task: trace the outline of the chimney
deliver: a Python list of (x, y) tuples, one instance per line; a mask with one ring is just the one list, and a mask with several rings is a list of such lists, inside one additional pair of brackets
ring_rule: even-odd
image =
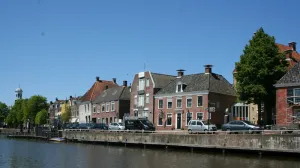
[(116, 85), (116, 81), (117, 79), (116, 78), (112, 78), (113, 81)]
[(107, 90), (108, 89), (108, 85), (105, 85), (105, 90)]
[(205, 74), (211, 74), (212, 73), (212, 69), (213, 65), (204, 65), (205, 69)]
[(72, 99), (74, 97), (70, 96), (69, 98)]
[(98, 81), (100, 81), (100, 77), (97, 76), (96, 79), (96, 81), (100, 82)]
[(56, 98), (56, 101), (58, 101), (58, 98)]
[(184, 71), (186, 70), (180, 69), (177, 70), (178, 76), (176, 77), (180, 78), (184, 75)]
[(123, 86), (126, 87), (127, 87), (127, 81), (125, 79), (123, 82)]
[(296, 42), (291, 42), (289, 43), (288, 44), (289, 48), (290, 46), (295, 52), (296, 50)]

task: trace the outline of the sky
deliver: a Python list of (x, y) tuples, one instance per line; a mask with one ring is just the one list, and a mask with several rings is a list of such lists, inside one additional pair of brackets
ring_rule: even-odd
[(276, 1), (272, 0), (227, 0), (203, 1), (197, 0), (103, 0), (0, 0), (0, 101), (12, 105), (15, 99), (15, 90), (19, 85), (23, 90), (23, 97), (28, 98), (33, 95), (41, 95), (47, 97), (49, 102), (56, 98), (65, 99), (71, 95), (76, 96), (83, 95), (93, 84), (97, 75), (104, 80), (111, 80), (115, 77), (120, 85), (124, 79), (131, 83), (135, 74), (147, 70), (154, 72), (176, 75), (176, 69), (186, 69), (185, 74), (202, 73), (204, 69), (203, 65), (210, 64), (214, 66), (212, 71), (222, 75), (232, 84), (232, 73), (235, 62), (238, 62), (245, 46), (251, 38), (256, 30), (263, 26), (265, 32), (275, 37), (277, 43), (287, 44), (292, 41), (300, 42), (299, 20), (300, 13), (298, 12), (299, 0)]

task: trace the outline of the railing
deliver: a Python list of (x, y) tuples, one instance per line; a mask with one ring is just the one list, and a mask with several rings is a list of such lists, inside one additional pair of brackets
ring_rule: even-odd
[(215, 131), (198, 131), (190, 132), (186, 130), (182, 130), (178, 131), (174, 130), (174, 131), (167, 130), (161, 131), (157, 131), (137, 130), (110, 130), (92, 129), (67, 129), (63, 130), (59, 130), (59, 131), (63, 131), (70, 132), (68, 131), (79, 132), (95, 132), (115, 133), (119, 132), (124, 133), (146, 133), (165, 134), (180, 134), (185, 135), (192, 134), (190, 135), (205, 134), (259, 134), (263, 135), (274, 134), (281, 134), (279, 135), (286, 134), (300, 134), (300, 130), (247, 130), (227, 131), (223, 131), (219, 130)]

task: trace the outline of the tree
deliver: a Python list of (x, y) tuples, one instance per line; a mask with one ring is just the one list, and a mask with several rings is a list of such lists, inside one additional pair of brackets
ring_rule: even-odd
[(16, 99), (14, 106), (12, 108), (12, 112), (13, 110), (16, 114), (16, 125), (17, 123), (20, 127), (20, 132), (23, 132), (24, 116), (23, 108), (22, 105), (23, 107), (23, 102), (25, 102), (25, 100), (21, 99), (17, 100)]
[(5, 121), (6, 121), (7, 125), (11, 127), (16, 127), (17, 124), (16, 113), (14, 110), (11, 110), (8, 114)]
[(62, 114), (61, 118), (64, 123), (66, 122), (70, 122), (69, 121), (71, 117), (71, 108), (67, 106), (64, 113)]
[(35, 123), (39, 125), (42, 125), (47, 123), (48, 115), (48, 114), (47, 110), (44, 109), (39, 112), (37, 114), (35, 118)]
[(258, 124), (262, 125), (261, 120), (261, 115), (262, 103), (264, 106), (265, 111), (264, 122), (266, 124), (270, 124), (272, 116), (272, 109), (275, 105), (276, 97), (275, 95), (276, 91), (273, 85), (286, 73), (288, 64), (283, 54), (278, 52), (279, 50), (275, 43), (275, 38), (269, 35), (264, 32), (263, 28), (259, 28), (253, 37), (245, 47), (243, 53), (240, 57), (240, 62), (236, 62), (236, 72), (235, 77), (237, 81), (237, 91), (240, 96), (239, 99), (248, 103), (253, 103), (258, 105)]
[(28, 104), (26, 112), (24, 115), (24, 118), (30, 120), (30, 122), (34, 122), (36, 117), (37, 113), (43, 110), (46, 110), (47, 112), (49, 105), (48, 107), (47, 99), (44, 97), (39, 95), (35, 95), (29, 98), (31, 99), (28, 100)]
[(0, 117), (4, 117), (3, 118), (7, 117), (8, 113), (9, 113), (9, 109), (7, 105), (5, 103), (1, 102), (0, 103)]

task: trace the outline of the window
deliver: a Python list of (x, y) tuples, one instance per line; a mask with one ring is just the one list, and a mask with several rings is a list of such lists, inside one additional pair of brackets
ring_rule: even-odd
[(203, 97), (202, 96), (198, 96), (197, 105), (197, 107), (199, 107), (203, 106)]
[(144, 79), (139, 79), (139, 90), (144, 90), (145, 86), (145, 79), (143, 78)]
[(134, 97), (134, 105), (138, 105), (138, 101), (137, 96), (136, 94)]
[(203, 126), (201, 125), (203, 125), (202, 122), (198, 121), (197, 120), (197, 125)]
[(182, 84), (180, 82), (178, 85), (177, 83), (177, 88), (176, 92), (182, 92)]
[(176, 104), (176, 108), (182, 108), (182, 99), (181, 98), (177, 98)]
[(142, 107), (144, 106), (144, 101), (145, 101), (144, 99), (144, 95), (140, 95), (139, 97), (138, 104), (141, 108)]
[(89, 112), (90, 111), (89, 104), (87, 104), (87, 108)]
[(146, 94), (146, 103), (149, 103), (149, 94)]
[(161, 126), (163, 125), (163, 116), (162, 115), (158, 115), (158, 125)]
[(158, 102), (159, 100), (158, 105), (158, 109), (162, 109), (163, 107), (163, 99), (159, 99)]
[(96, 113), (96, 107), (97, 106), (93, 105), (93, 113)]
[(115, 102), (113, 100), (111, 103), (111, 111), (115, 111)]
[(173, 125), (172, 124), (172, 114), (167, 114), (167, 121), (166, 125), (169, 126)]
[(288, 88), (287, 91), (287, 97), (288, 97), (287, 99), (288, 103), (293, 103), (291, 104), (296, 103), (300, 103), (300, 88)]
[(102, 104), (101, 107), (101, 111), (104, 112), (105, 112), (105, 104)]
[(196, 125), (196, 121), (190, 121), (192, 122), (188, 125)]
[(191, 108), (192, 106), (192, 97), (187, 97), (186, 100), (186, 106), (187, 108)]
[(198, 112), (197, 115), (197, 120), (203, 120), (204, 118), (204, 116), (203, 112)]
[(98, 108), (97, 107), (98, 110), (97, 111), (98, 113), (101, 112), (101, 105), (98, 104), (97, 106)]
[(85, 113), (86, 111), (86, 105), (84, 105), (85, 109)]
[(146, 80), (146, 87), (149, 87), (150, 86), (150, 82), (148, 78)]
[(189, 121), (192, 120), (192, 112), (187, 112), (186, 115), (186, 125), (188, 125)]
[(106, 103), (106, 112), (109, 112), (110, 108), (110, 103)]
[(167, 101), (167, 107), (168, 109), (172, 109), (172, 98), (168, 98)]

